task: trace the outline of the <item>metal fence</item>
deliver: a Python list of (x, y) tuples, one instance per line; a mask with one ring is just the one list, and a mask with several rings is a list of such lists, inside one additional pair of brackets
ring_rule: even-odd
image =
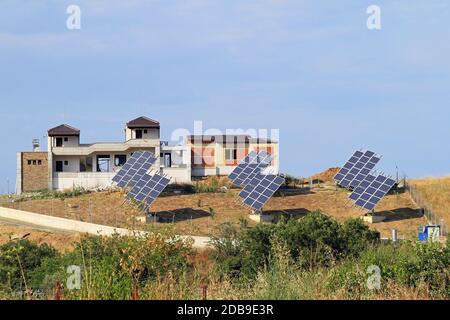
[(410, 195), (413, 200), (423, 211), (424, 215), (427, 219), (429, 224), (437, 225), (441, 225), (441, 235), (445, 237), (448, 233), (448, 227), (442, 218), (434, 212), (433, 208), (424, 198), (421, 193), (416, 186), (409, 184), (405, 178), (405, 189)]

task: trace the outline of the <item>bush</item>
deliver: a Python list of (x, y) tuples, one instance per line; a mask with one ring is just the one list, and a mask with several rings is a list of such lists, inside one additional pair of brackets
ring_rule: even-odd
[(341, 233), (343, 242), (345, 245), (345, 251), (347, 255), (357, 256), (366, 249), (366, 248), (375, 243), (379, 240), (379, 233), (368, 228), (361, 219), (350, 219), (343, 222)]
[(145, 286), (147, 282), (156, 280), (169, 274), (177, 276), (183, 274), (189, 267), (187, 258), (191, 251), (191, 243), (178, 238), (159, 234), (150, 234), (144, 237), (123, 237), (119, 236), (109, 237), (88, 237), (82, 240), (73, 251), (64, 257), (65, 265), (79, 265), (83, 270), (83, 280), (84, 284), (82, 292), (71, 291), (72, 298), (120, 299), (130, 299), (133, 285)]
[[(275, 225), (260, 224), (251, 229), (244, 230), (240, 233), (234, 232), (232, 237), (238, 237), (233, 241), (240, 248), (234, 248), (231, 255), (227, 255), (228, 251), (223, 251), (217, 241), (212, 244), (221, 254), (215, 257), (219, 265), (225, 270), (229, 270), (230, 258), (233, 263), (233, 274), (240, 274), (250, 277), (254, 277), (258, 270), (269, 263), (270, 257), (274, 242), (280, 242), (285, 244), (293, 260), (297, 262), (301, 268), (305, 269), (332, 266), (339, 260), (348, 256), (357, 256), (370, 244), (374, 243), (377, 238), (377, 233), (372, 231), (359, 220), (349, 220), (342, 225), (329, 217), (318, 212), (313, 212), (299, 220), (282, 221)], [(228, 229), (226, 234), (233, 234)]]
[(2, 285), (4, 290), (23, 291), (27, 288), (31, 288), (32, 285), (39, 284), (39, 279), (44, 279), (46, 275), (47, 270), (41, 270), (40, 267), (46, 259), (58, 258), (58, 253), (54, 248), (46, 244), (39, 245), (25, 239), (17, 241), (11, 241), (1, 246), (0, 247), (0, 282)]

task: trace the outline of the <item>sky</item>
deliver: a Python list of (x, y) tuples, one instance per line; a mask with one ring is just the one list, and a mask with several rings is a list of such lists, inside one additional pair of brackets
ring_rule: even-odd
[[(450, 2), (446, 0), (337, 1), (299, 0), (78, 0), (1, 0), (0, 5), (0, 129), (1, 139), (0, 193), (6, 192), (8, 178), (14, 187), (17, 151), (31, 151), (31, 140), (38, 137), (44, 143), (47, 129), (65, 122), (80, 129), (82, 142), (122, 141), (124, 123), (138, 116), (145, 115), (161, 122), (162, 138), (169, 141), (173, 131), (179, 128), (193, 130), (194, 121), (203, 121), (203, 128), (234, 129), (279, 129), (281, 171), (304, 178), (329, 167), (341, 166), (355, 149), (371, 149), (384, 157), (378, 169), (395, 175), (397, 165), (401, 173), (412, 177), (450, 175), (450, 106)], [(68, 5), (77, 4), (81, 10), (81, 30), (69, 30), (66, 25)], [(366, 7), (375, 4), (381, 8), (381, 30), (368, 30)]]

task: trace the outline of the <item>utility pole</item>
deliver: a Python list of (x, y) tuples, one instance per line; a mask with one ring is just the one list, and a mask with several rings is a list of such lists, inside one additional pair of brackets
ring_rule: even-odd
[(397, 185), (399, 182), (399, 169), (397, 165), (396, 168), (397, 174), (396, 172), (397, 176), (396, 179), (397, 181)]
[(7, 182), (7, 193), (9, 197), (10, 194), (10, 181), (8, 177)]

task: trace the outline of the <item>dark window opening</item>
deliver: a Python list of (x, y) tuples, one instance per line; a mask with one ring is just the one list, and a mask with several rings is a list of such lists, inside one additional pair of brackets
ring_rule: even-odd
[(237, 149), (226, 149), (225, 152), (225, 159), (228, 161), (232, 161), (237, 160)]
[(136, 139), (141, 139), (143, 138), (143, 134), (142, 130), (136, 130)]
[(28, 160), (28, 165), (31, 165), (32, 163), (32, 161), (30, 160)]
[(172, 157), (171, 153), (165, 153), (164, 156), (164, 166), (168, 168), (170, 168), (172, 165)]
[(69, 165), (69, 162), (68, 161), (64, 161), (64, 165), (67, 166)]
[(56, 161), (56, 172), (63, 172), (63, 161)]
[(116, 167), (120, 167), (122, 166), (126, 163), (127, 159), (126, 155), (115, 155), (115, 158), (114, 163)]
[(108, 155), (99, 155), (97, 158), (97, 171), (100, 172), (110, 172), (110, 156)]
[(36, 165), (37, 163), (37, 161), (35, 160), (33, 160), (33, 165)]
[(61, 138), (56, 138), (56, 147), (62, 147), (63, 145), (63, 139)]
[(68, 142), (68, 137), (65, 137), (64, 140), (66, 142)]
[(148, 132), (148, 130), (144, 130), (144, 134), (147, 134)]
[(38, 160), (38, 165), (42, 165), (42, 160)]

